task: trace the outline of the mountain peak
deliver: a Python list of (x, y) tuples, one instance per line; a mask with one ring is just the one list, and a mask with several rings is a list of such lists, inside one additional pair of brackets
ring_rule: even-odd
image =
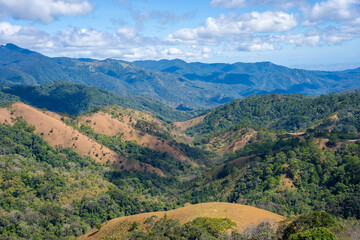
[(20, 52), (24, 54), (27, 54), (36, 53), (27, 49), (21, 48), (16, 45), (11, 43), (8, 43), (3, 47), (9, 50), (14, 51)]

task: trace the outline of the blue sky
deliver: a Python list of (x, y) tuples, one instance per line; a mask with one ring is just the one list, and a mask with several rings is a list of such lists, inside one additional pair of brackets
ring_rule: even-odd
[(360, 66), (360, 0), (327, 0), (321, 1), (299, 0), (191, 0), (173, 1), (163, 0), (0, 0), (0, 44), (11, 43), (51, 56), (86, 57), (101, 59), (110, 58), (122, 59), (129, 61), (147, 59), (171, 59), (178, 58), (191, 62), (195, 61), (206, 62), (253, 62), (268, 61), (287, 66), (315, 67), (320, 69), (324, 65), (335, 69)]

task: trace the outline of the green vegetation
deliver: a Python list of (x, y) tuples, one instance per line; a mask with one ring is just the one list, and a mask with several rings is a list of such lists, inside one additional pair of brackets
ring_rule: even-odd
[[(243, 233), (238, 232), (236, 223), (226, 218), (222, 219), (218, 218), (200, 217), (181, 225), (178, 219), (168, 219), (166, 215), (158, 220), (156, 216), (149, 217), (143, 223), (135, 221), (131, 223), (129, 229), (125, 234), (118, 236), (114, 234), (104, 239), (159, 239), (170, 240), (174, 239), (185, 240), (207, 239), (216, 240), (268, 240), (272, 239), (285, 240), (327, 240), (346, 239), (341, 236), (346, 230), (339, 221), (334, 220), (330, 215), (325, 212), (311, 212), (301, 215), (293, 219), (285, 219), (277, 228), (269, 222), (261, 222), (256, 225), (251, 225), (247, 227)], [(357, 228), (352, 230), (358, 231)]]
[(341, 111), (359, 111), (360, 105), (360, 93), (352, 93), (348, 94), (337, 94), (323, 95), (319, 97), (312, 97), (301, 95), (282, 95), (276, 94), (257, 96), (255, 95), (223, 105), (211, 111), (200, 124), (188, 129), (187, 133), (196, 136), (203, 134), (213, 133), (239, 124), (260, 126), (269, 129), (278, 130), (283, 129), (287, 131), (303, 131), (312, 126), (317, 124), (322, 120)]
[(166, 215), (164, 217), (156, 221), (155, 220), (154, 216), (149, 218), (145, 221), (145, 231), (141, 231), (137, 230), (140, 224), (140, 223), (134, 221), (129, 230), (130, 232), (126, 237), (120, 239), (142, 239), (147, 240), (154, 239), (178, 239), (185, 240), (208, 239), (219, 239), (226, 236), (226, 231), (236, 225), (235, 223), (228, 219), (207, 218), (205, 217), (197, 218), (192, 221), (185, 224), (181, 225), (178, 220), (167, 219)]
[[(255, 206), (281, 214), (298, 214), (313, 210), (324, 210), (336, 216), (360, 218), (358, 201), (360, 194), (360, 142), (352, 143), (345, 143), (335, 151), (320, 148), (314, 139), (310, 135), (305, 141), (301, 141), (297, 138), (283, 139), (265, 142), (261, 144), (251, 144), (235, 153), (236, 157), (251, 154), (255, 154), (241, 165), (233, 166), (230, 160), (218, 174), (201, 177), (186, 191), (185, 196), (193, 202), (220, 201), (236, 202)], [(283, 184), (287, 180), (291, 186), (287, 187)]]
[[(98, 227), (101, 223), (116, 217), (150, 211), (164, 210), (174, 207), (170, 201), (165, 205), (166, 199), (157, 202), (149, 195), (146, 200), (142, 197), (148, 190), (136, 176), (119, 178), (117, 187), (108, 181), (109, 167), (97, 164), (88, 158), (82, 158), (70, 149), (53, 149), (37, 135), (33, 133), (35, 127), (27, 125), (23, 120), (19, 120), (12, 126), (0, 125), (0, 197), (0, 239), (19, 239), (23, 238), (32, 239), (72, 239), (83, 234), (93, 227)], [(153, 185), (150, 179), (146, 180), (148, 185)]]
[(2, 105), (16, 101), (19, 101), (20, 99), (20, 98), (14, 95), (6, 93), (5, 92), (7, 88), (0, 85), (0, 105)]

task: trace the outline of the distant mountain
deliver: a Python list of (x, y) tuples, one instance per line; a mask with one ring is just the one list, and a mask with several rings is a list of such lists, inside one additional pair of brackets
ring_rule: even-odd
[(139, 96), (132, 96), (125, 98), (112, 92), (98, 88), (69, 82), (59, 81), (49, 83), (45, 83), (40, 85), (31, 85), (29, 86), (19, 85), (8, 87), (0, 87), (0, 104), (15, 101), (22, 101), (33, 106), (40, 108), (45, 108), (51, 111), (71, 114), (69, 115), (78, 114), (87, 111), (99, 106), (118, 105), (127, 108), (150, 112), (164, 121), (181, 121), (186, 120), (197, 115), (198, 111), (179, 111), (159, 101)]
[(233, 64), (217, 63), (212, 64), (196, 63), (187, 63), (181, 60), (137, 61), (133, 63), (111, 59), (101, 61), (92, 59), (52, 58), (43, 55), (11, 44), (0, 46), (0, 84), (8, 86), (19, 85), (31, 85), (47, 83), (57, 81), (66, 81), (101, 88), (125, 96), (144, 96), (162, 101), (181, 110), (189, 110), (200, 107), (212, 108), (227, 102), (253, 94), (278, 93), (298, 93), (315, 95), (341, 91), (360, 87), (360, 69), (337, 72), (308, 71), (297, 69), (291, 69), (268, 62), (256, 63), (237, 63)]
[[(277, 65), (270, 62), (246, 63), (236, 63), (232, 64), (220, 63), (207, 64), (198, 62), (192, 63), (187, 63), (181, 60), (177, 59), (176, 60), (144, 61), (135, 61), (133, 63), (139, 66), (156, 71), (172, 73), (181, 75), (192, 81), (201, 81), (209, 83), (223, 84), (227, 86), (232, 86), (234, 92), (237, 91), (243, 96), (247, 96), (253, 94), (278, 93), (292, 93), (311, 94), (315, 95), (340, 91), (346, 89), (356, 88), (360, 86), (360, 73), (359, 69), (335, 72), (314, 71), (310, 71), (298, 69), (293, 69)], [(226, 93), (224, 95), (226, 99)]]
[[(168, 73), (161, 73), (145, 69), (131, 63), (117, 60), (109, 59), (101, 61), (90, 59), (50, 58), (35, 52), (20, 48), (12, 44), (8, 44), (4, 46), (0, 46), (0, 84), (8, 86), (17, 85), (30, 85), (46, 83), (56, 81), (65, 81), (97, 87), (117, 93), (123, 96), (145, 96), (163, 101), (173, 106), (189, 107), (193, 108), (198, 107), (210, 107), (218, 105), (221, 101), (216, 100), (223, 96), (223, 89), (201, 82), (197, 83), (189, 80), (181, 76)], [(229, 100), (241, 97), (238, 93), (232, 93), (226, 90)]]

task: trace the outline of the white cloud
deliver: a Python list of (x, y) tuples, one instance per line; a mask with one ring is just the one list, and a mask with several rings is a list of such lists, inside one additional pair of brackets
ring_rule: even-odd
[(305, 21), (304, 25), (312, 25), (320, 23), (326, 21), (334, 21), (342, 23), (346, 23), (350, 22), (354, 20), (354, 18), (359, 17), (360, 13), (360, 7), (359, 9), (360, 0), (327, 0), (329, 1), (324, 1), (316, 3), (311, 9), (306, 12), (307, 17), (307, 21)]
[(199, 27), (194, 29), (186, 28), (178, 30), (171, 34), (169, 34), (166, 40), (173, 43), (187, 43), (206, 42), (204, 43), (214, 42), (216, 38), (222, 38), (234, 35), (249, 34), (260, 33), (281, 32), (290, 30), (297, 26), (297, 21), (294, 15), (282, 12), (274, 12), (269, 11), (261, 13), (256, 12), (241, 14), (230, 14), (229, 16), (221, 15), (216, 18), (209, 17), (206, 21), (206, 26)]
[(48, 23), (52, 22), (56, 18), (65, 15), (71, 15), (71, 16), (88, 14), (93, 11), (93, 7), (88, 1), (84, 0), (0, 0), (0, 16), (5, 16), (22, 19), (40, 21), (44, 23)]
[(26, 48), (52, 56), (62, 56), (79, 58), (84, 57), (97, 58), (101, 59), (108, 58), (113, 58), (129, 60), (144, 59), (168, 59), (181, 58), (186, 60), (201, 59), (205, 59), (211, 56), (212, 50), (208, 47), (189, 46), (185, 48), (171, 47), (162, 46), (162, 42), (157, 39), (146, 38), (140, 34), (133, 28), (129, 28), (125, 27), (117, 29), (117, 33), (109, 33), (93, 29), (86, 29), (70, 28), (52, 35), (49, 34), (34, 27), (13, 25), (7, 22), (0, 22), (0, 44), (13, 43), (21, 47)]
[(243, 36), (245, 37), (238, 37), (230, 38), (228, 42), (225, 47), (225, 50), (230, 51), (247, 51), (251, 52), (264, 51), (270, 51), (275, 49), (274, 45), (272, 43), (264, 41), (266, 40), (266, 39), (258, 37), (253, 37), (247, 36), (249, 37)]
[(37, 28), (29, 26), (23, 26), (13, 25), (7, 22), (0, 22), (0, 43), (3, 44), (10, 43), (21, 44), (25, 47), (40, 48), (52, 47), (54, 45), (50, 38), (49, 34), (39, 30)]
[(5, 22), (1, 22), (0, 25), (0, 32), (1, 36), (10, 36), (15, 34), (23, 27), (19, 26), (15, 26), (10, 24), (11, 23)]
[(318, 45), (319, 44), (321, 39), (320, 35), (316, 34), (288, 34), (284, 35), (280, 35), (270, 36), (270, 41), (273, 42), (280, 42), (282, 43), (294, 45), (299, 47), (308, 46), (314, 47)]
[(247, 43), (242, 43), (239, 45), (237, 50), (242, 51), (248, 51), (252, 52), (257, 51), (268, 51), (273, 50), (275, 49), (273, 45), (269, 43), (264, 43), (253, 41), (255, 42)]
[(329, 45), (338, 44), (342, 43), (342, 42), (350, 40), (360, 36), (360, 27), (359, 25), (357, 26), (348, 26), (334, 27), (330, 27), (326, 29), (321, 32), (320, 33), (323, 40), (325, 42)]
[(245, 0), (212, 0), (210, 4), (212, 7), (223, 8), (231, 9), (236, 8), (240, 8), (245, 6)]
[(116, 39), (114, 35), (105, 33), (94, 29), (80, 29), (72, 28), (61, 32), (56, 35), (56, 38), (61, 45), (65, 47), (82, 48), (93, 48), (106, 47), (111, 43), (115, 43)]
[(136, 29), (131, 27), (121, 27), (123, 28), (118, 28), (117, 31), (118, 36), (125, 39), (130, 40), (134, 41), (132, 40), (139, 38), (138, 34)]

